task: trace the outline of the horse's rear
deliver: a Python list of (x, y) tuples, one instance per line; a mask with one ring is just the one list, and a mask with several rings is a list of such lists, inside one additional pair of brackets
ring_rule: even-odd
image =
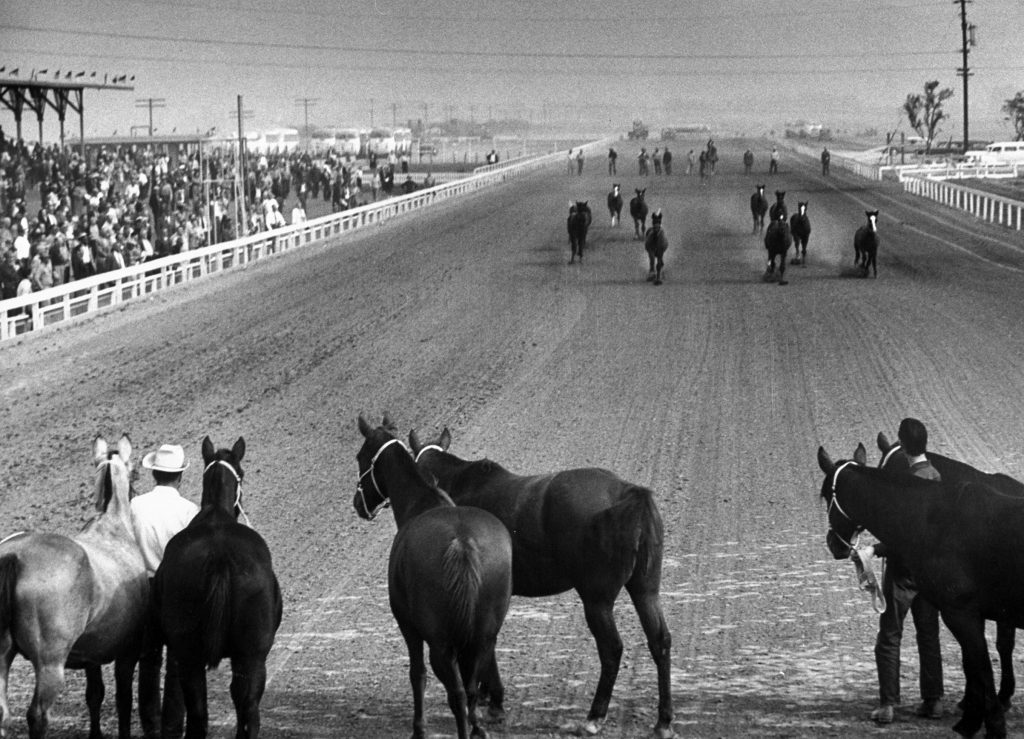
[[(482, 735), (477, 720), (478, 685), (483, 678), (491, 689), (492, 708), (500, 707), (504, 701), (500, 682), (489, 679), (497, 636), (506, 616), (512, 592), (512, 546), (509, 533), (496, 517), (477, 508), (443, 507), (427, 511), (400, 528), (393, 542), (389, 564), (389, 592), (391, 609), (406, 642), (411, 661), (410, 675), (426, 676), (426, 667), (423, 661), (423, 644), (428, 644), (431, 667), (448, 692), (460, 737), (468, 736), (472, 723), (474, 736)], [(465, 713), (454, 709), (459, 704), (465, 705)]]
[(179, 664), (188, 715), (187, 736), (205, 736), (208, 720), (205, 685), (205, 669), (217, 666), (222, 659), (231, 659), (233, 676), (231, 692), (238, 721), (237, 737), (258, 737), (260, 728), (259, 705), (266, 683), (266, 661), (282, 617), (282, 598), (268, 547), (258, 532), (236, 522), (230, 514), (218, 508), (204, 508), (189, 526), (170, 540), (154, 580), (154, 598), (166, 644)]

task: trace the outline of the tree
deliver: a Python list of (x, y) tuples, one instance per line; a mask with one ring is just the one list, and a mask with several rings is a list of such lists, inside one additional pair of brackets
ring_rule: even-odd
[(1007, 116), (1007, 120), (1011, 122), (1014, 127), (1016, 140), (1024, 140), (1024, 91), (1018, 91), (1014, 98), (1006, 100), (1001, 109)]
[(937, 91), (939, 80), (924, 83), (924, 95), (918, 94), (908, 94), (903, 108), (907, 115), (909, 124), (926, 142), (926, 152), (930, 151), (932, 143), (939, 131), (939, 125), (941, 121), (948, 117), (943, 109), (944, 102), (955, 94), (951, 88), (945, 88)]

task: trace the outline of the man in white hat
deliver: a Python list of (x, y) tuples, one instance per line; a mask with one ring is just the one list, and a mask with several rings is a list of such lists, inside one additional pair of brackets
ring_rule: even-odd
[[(165, 548), (169, 540), (188, 525), (199, 510), (198, 505), (180, 495), (182, 474), (189, 465), (181, 446), (166, 444), (142, 458), (142, 466), (152, 471), (155, 485), (150, 492), (136, 496), (131, 501), (132, 526), (152, 585), (152, 579), (163, 558)], [(161, 736), (161, 723), (166, 727), (164, 736), (181, 736), (184, 723), (184, 709), (176, 662), (168, 658), (161, 722), (161, 711), (159, 683), (162, 659), (163, 645), (158, 638), (150, 638), (148, 634), (139, 663), (139, 705), (140, 719), (146, 739), (154, 739)], [(154, 634), (160, 633), (154, 612), (150, 631)]]

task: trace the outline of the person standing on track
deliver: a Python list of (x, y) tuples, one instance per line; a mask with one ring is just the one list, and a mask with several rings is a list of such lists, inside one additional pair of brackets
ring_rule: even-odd
[[(939, 638), (939, 610), (919, 595), (912, 577), (900, 560), (890, 554), (882, 542), (857, 549), (857, 554), (866, 569), (873, 557), (887, 557), (882, 586), (886, 604), (880, 617), (875, 652), (879, 683), (880, 703), (870, 716), (879, 724), (890, 724), (895, 718), (895, 707), (900, 701), (900, 649), (904, 622), (908, 611), (912, 614), (916, 632), (920, 666), (920, 688), (922, 700), (915, 713), (921, 718), (942, 718), (943, 681), (941, 653)], [(910, 474), (929, 480), (941, 480), (940, 474), (926, 458), (927, 431), (923, 423), (915, 418), (904, 418), (899, 427), (898, 437), (910, 464)]]
[(616, 175), (616, 166), (617, 154), (616, 150), (610, 146), (608, 154), (608, 175)]
[(822, 173), (823, 176), (828, 176), (830, 168), (830, 160), (831, 156), (829, 151), (827, 147), (824, 147), (821, 155)]
[[(188, 525), (199, 510), (196, 504), (180, 495), (182, 475), (189, 465), (181, 446), (166, 444), (142, 458), (142, 466), (152, 471), (155, 485), (150, 492), (134, 497), (130, 503), (132, 527), (146, 566), (152, 593), (152, 580), (163, 558), (165, 548), (170, 539)], [(146, 739), (181, 737), (184, 727), (184, 705), (176, 661), (168, 654), (162, 709), (159, 684), (163, 649), (156, 609), (151, 607), (139, 668), (139, 684), (138, 691), (140, 722)]]

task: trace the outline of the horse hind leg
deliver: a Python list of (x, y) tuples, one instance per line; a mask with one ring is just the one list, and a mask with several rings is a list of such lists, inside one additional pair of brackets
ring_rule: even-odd
[(259, 707), (265, 687), (266, 679), (265, 657), (253, 656), (243, 660), (232, 660), (232, 677), (230, 687), (230, 692), (236, 713), (236, 739), (256, 739), (260, 732), (260, 718)]
[(106, 693), (103, 679), (102, 670), (99, 666), (91, 666), (86, 668), (86, 700), (90, 721), (90, 739), (103, 739), (103, 734), (101, 728), (101, 707)]
[(6, 737), (11, 718), (8, 696), (8, 687), (10, 667), (16, 654), (10, 634), (8, 631), (0, 639), (0, 737)]
[(504, 706), (504, 688), (492, 646), (488, 659), (484, 661), (478, 689), (478, 699), (480, 703), (486, 702), (488, 706), (488, 715), (493, 720), (503, 720), (506, 714)]
[(36, 686), (27, 717), (30, 739), (44, 739), (48, 727), (50, 710), (63, 690), (65, 685), (63, 658), (57, 664), (36, 664)]
[(661, 285), (663, 282), (663, 276), (664, 264), (663, 259), (659, 256), (657, 260), (657, 264), (656, 275), (654, 282), (655, 285)]
[(596, 642), (600, 663), (600, 675), (586, 723), (582, 728), (585, 733), (591, 735), (598, 733), (607, 713), (611, 697), (620, 667), (623, 645), (614, 618), (612, 600), (598, 599), (586, 599), (584, 603), (585, 616), (589, 628)]
[(671, 725), (673, 714), (671, 684), (671, 635), (661, 605), (657, 584), (639, 580), (634, 576), (625, 586), (633, 603), (647, 640), (647, 644), (657, 670), (659, 702), (658, 709), (658, 720), (653, 732), (658, 739), (668, 739), (675, 736)]
[(1015, 645), (1015, 629), (1013, 625), (1000, 621), (997, 625), (996, 649), (999, 656), (1001, 675), (1000, 687), (997, 697), (1005, 712), (1010, 709), (1015, 691), (1015, 677), (1012, 657)]
[(469, 739), (469, 724), (467, 696), (455, 655), (451, 649), (441, 649), (430, 646), (430, 662), (436, 676), (446, 689), (449, 707), (455, 719), (459, 739)]

